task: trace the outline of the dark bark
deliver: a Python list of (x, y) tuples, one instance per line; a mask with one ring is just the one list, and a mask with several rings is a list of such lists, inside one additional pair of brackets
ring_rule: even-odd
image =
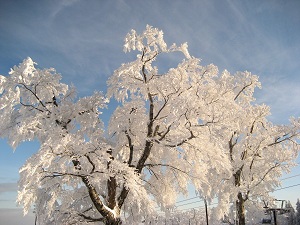
[[(111, 176), (107, 181), (107, 198), (106, 200), (109, 208), (114, 209), (116, 205), (116, 199), (117, 183), (115, 177)], [(111, 150), (110, 150), (106, 152), (110, 154), (110, 160), (112, 160), (107, 163), (107, 168), (109, 171), (111, 161), (114, 160), (114, 156), (113, 158), (112, 154)]]
[(123, 188), (119, 196), (118, 197), (118, 205), (119, 209), (121, 209), (124, 203), (125, 199), (126, 199), (129, 192), (129, 189), (126, 189), (124, 185)]
[(85, 177), (83, 177), (82, 180), (88, 189), (89, 194), (92, 201), (97, 210), (99, 211), (102, 216), (103, 216), (105, 225), (121, 225), (122, 223), (121, 219), (119, 217), (115, 217), (113, 213), (106, 209), (101, 200), (99, 197), (98, 193), (97, 193), (95, 188), (90, 184), (88, 179)]
[(109, 218), (105, 221), (105, 225), (121, 225), (122, 224), (122, 220), (121, 222), (120, 218), (114, 219), (116, 218)]
[(107, 196), (108, 194), (107, 199), (107, 206), (113, 210), (116, 205), (116, 191), (117, 185), (115, 177), (110, 177), (110, 178), (107, 182), (107, 187), (108, 191)]
[[(246, 201), (243, 196), (241, 192), (239, 192), (237, 198), (239, 199), (236, 202), (237, 217), (238, 221), (238, 225), (245, 225), (245, 201)], [(241, 182), (241, 177), (243, 166), (234, 174), (235, 182), (235, 186), (238, 187), (240, 186)]]
[[(82, 181), (85, 185), (88, 191), (89, 195), (90, 198), (98, 212), (100, 213), (103, 218), (103, 222), (107, 225), (118, 225), (122, 224), (121, 219), (117, 216), (116, 218), (115, 216), (112, 212), (105, 207), (100, 198), (95, 187), (91, 184), (88, 176), (82, 176), (81, 179)], [(109, 195), (107, 200), (108, 204), (108, 207), (113, 210), (117, 208), (116, 203), (115, 197), (116, 193), (116, 181), (114, 177), (112, 177), (107, 181), (108, 191), (108, 195)], [(73, 159), (72, 161), (74, 166), (77, 170), (81, 170), (81, 165), (79, 160), (77, 159)], [(93, 219), (92, 219), (92, 221), (98, 221)], [(84, 215), (81, 216), (85, 217)]]
[(245, 201), (243, 197), (241, 192), (239, 192), (238, 195), (238, 200), (236, 201), (236, 205), (238, 220), (238, 225), (245, 225)]
[(113, 214), (109, 211), (106, 209), (101, 200), (95, 188), (91, 183), (90, 185), (89, 179), (86, 177), (82, 177), (82, 180), (86, 187), (87, 187), (90, 198), (92, 201), (94, 205), (101, 215), (105, 218), (113, 217)]
[[(146, 140), (145, 147), (142, 155), (137, 164), (136, 168), (138, 173), (141, 173), (145, 163), (149, 156), (153, 145), (152, 141)], [(153, 133), (154, 119), (154, 105), (152, 96), (149, 92), (148, 94), (148, 98), (150, 103), (149, 108), (149, 121), (147, 127), (147, 138), (148, 138), (152, 137)]]

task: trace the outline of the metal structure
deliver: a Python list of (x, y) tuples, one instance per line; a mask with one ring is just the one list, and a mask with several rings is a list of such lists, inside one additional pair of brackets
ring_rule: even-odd
[[(268, 207), (268, 203), (267, 203), (264, 201), (263, 201), (265, 206), (263, 208), (267, 211), (264, 213), (268, 214), (273, 215), (274, 225), (277, 225), (277, 217), (278, 213), (279, 215), (283, 214), (288, 213), (292, 210), (291, 209), (290, 207), (285, 207), (287, 206), (283, 204), (287, 202), (286, 200), (280, 200), (276, 199), (273, 201), (277, 202), (281, 202), (281, 207)], [(269, 219), (264, 218), (262, 221), (263, 224), (270, 224), (272, 223), (272, 219), (271, 218)]]

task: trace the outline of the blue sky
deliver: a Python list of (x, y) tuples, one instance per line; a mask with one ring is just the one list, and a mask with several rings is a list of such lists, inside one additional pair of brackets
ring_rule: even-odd
[[(11, 67), (19, 63), (25, 58), (29, 56), (42, 68), (54, 67), (63, 77), (63, 82), (75, 85), (80, 96), (89, 95), (96, 90), (106, 91), (106, 80), (120, 64), (134, 59), (134, 54), (123, 54), (123, 38), (132, 28), (140, 32), (148, 24), (163, 30), (168, 44), (188, 42), (191, 55), (202, 59), (204, 65), (212, 63), (218, 66), (220, 70), (226, 69), (231, 72), (248, 70), (259, 76), (262, 83), (263, 89), (256, 92), (257, 102), (269, 104), (272, 110), (271, 120), (275, 123), (287, 123), (289, 116), (300, 116), (300, 9), (300, 0), (294, 0), (262, 0), (241, 1), (229, 0), (147, 0), (41, 0), (12, 0), (8, 1), (2, 0), (0, 4), (0, 74), (7, 75)], [(18, 169), (32, 153), (38, 149), (37, 143), (21, 145), (14, 153), (4, 140), (0, 140), (0, 225), (6, 225), (2, 221), (3, 215), (18, 213), (14, 203), (17, 187)], [(293, 201), (300, 197), (300, 186), (276, 192), (279, 198), (288, 198)], [(283, 187), (299, 183), (299, 177), (284, 180)], [(300, 170), (298, 165), (292, 175), (299, 174)], [(107, 110), (104, 120), (107, 120), (111, 110)], [(16, 222), (18, 217), (14, 215)], [(15, 225), (12, 220), (10, 224)]]

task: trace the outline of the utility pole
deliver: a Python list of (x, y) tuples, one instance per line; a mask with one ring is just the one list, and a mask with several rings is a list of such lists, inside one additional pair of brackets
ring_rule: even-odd
[(206, 225), (209, 225), (208, 220), (208, 214), (207, 203), (206, 196), (204, 199), (205, 208), (206, 216)]
[(274, 225), (277, 225), (277, 220), (276, 213), (276, 209), (272, 210), (273, 212), (274, 221)]

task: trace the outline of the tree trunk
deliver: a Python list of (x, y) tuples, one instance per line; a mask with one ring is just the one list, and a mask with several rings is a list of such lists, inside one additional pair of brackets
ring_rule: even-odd
[(236, 201), (236, 205), (238, 220), (238, 225), (245, 225), (245, 201), (243, 197), (241, 192), (239, 192), (238, 195), (238, 200)]
[(105, 225), (121, 225), (122, 223), (121, 219), (119, 218), (107, 218), (106, 223), (105, 221)]

